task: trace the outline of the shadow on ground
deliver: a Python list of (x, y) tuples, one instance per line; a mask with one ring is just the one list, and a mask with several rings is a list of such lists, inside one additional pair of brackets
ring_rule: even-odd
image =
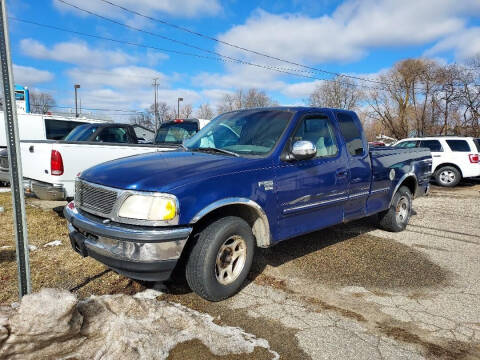
[[(337, 226), (282, 242), (271, 248), (256, 250), (254, 262), (248, 281), (254, 281), (269, 268), (274, 268), (276, 274), (285, 279), (296, 277), (312, 280), (312, 284), (317, 283), (333, 287), (340, 286), (360, 286), (372, 289), (387, 289), (400, 288), (413, 289), (445, 285), (449, 277), (449, 273), (433, 262), (422, 252), (393, 240), (375, 236), (368, 234), (375, 228), (363, 220), (349, 224)], [(169, 290), (176, 295), (190, 292), (183, 275), (184, 268), (182, 264), (175, 273), (173, 280), (166, 284)]]

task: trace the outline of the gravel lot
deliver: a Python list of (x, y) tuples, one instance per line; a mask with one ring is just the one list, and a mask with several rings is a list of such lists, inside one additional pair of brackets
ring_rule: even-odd
[[(218, 325), (239, 327), (259, 338), (268, 340), (271, 349), (286, 359), (480, 359), (480, 181), (467, 183), (454, 189), (432, 187), (431, 196), (414, 201), (415, 213), (407, 230), (397, 234), (380, 231), (364, 221), (339, 226), (285, 242), (270, 249), (257, 252), (254, 269), (249, 281), (239, 295), (220, 303), (207, 303), (194, 294), (180, 281), (168, 283), (159, 299), (179, 303), (202, 313), (210, 314)], [(40, 249), (32, 252), (32, 270), (45, 286), (73, 289), (81, 297), (93, 294), (116, 293), (133, 293), (143, 290), (142, 286), (104, 269), (90, 260), (72, 256), (65, 233), (48, 234), (65, 224), (53, 211), (35, 207), (32, 216), (46, 216), (60, 223), (37, 234), (33, 242)], [(178, 345), (170, 354), (170, 359), (215, 358), (206, 346), (195, 340)], [(12, 249), (2, 249), (2, 245), (11, 246), (11, 237), (0, 239), (0, 274), (12, 282), (14, 265)], [(39, 276), (39, 267), (51, 257), (57, 269), (48, 276)], [(271, 353), (259, 350), (240, 358), (270, 359)], [(15, 292), (1, 290), (0, 303), (15, 301)], [(0, 220), (4, 230), (9, 211), (7, 206)], [(60, 246), (43, 246), (53, 240), (61, 240)]]

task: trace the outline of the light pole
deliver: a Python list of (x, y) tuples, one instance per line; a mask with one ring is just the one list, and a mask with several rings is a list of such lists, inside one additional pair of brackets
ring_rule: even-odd
[(74, 85), (75, 95), (75, 111), (76, 117), (79, 117), (78, 109), (77, 98), (77, 92), (80, 87), (79, 83)]
[(184, 98), (180, 97), (177, 99), (177, 118), (180, 118), (179, 107), (179, 103), (184, 100), (182, 99)]

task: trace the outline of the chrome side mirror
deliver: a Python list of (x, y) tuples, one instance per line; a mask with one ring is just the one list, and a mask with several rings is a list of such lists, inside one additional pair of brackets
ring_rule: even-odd
[(292, 154), (296, 160), (303, 160), (313, 158), (316, 154), (317, 150), (315, 145), (312, 142), (304, 140), (300, 140), (295, 142), (292, 147)]

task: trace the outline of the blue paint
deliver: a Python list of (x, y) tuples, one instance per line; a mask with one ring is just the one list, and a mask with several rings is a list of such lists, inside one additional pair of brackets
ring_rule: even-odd
[[(379, 148), (369, 150), (366, 139), (357, 116), (352, 112), (322, 108), (293, 107), (273, 109), (292, 113), (280, 140), (266, 156), (245, 156), (235, 157), (227, 154), (184, 151), (145, 154), (112, 161), (94, 167), (83, 172), (81, 178), (87, 181), (115, 188), (174, 194), (178, 199), (180, 206), (180, 225), (188, 225), (200, 211), (216, 201), (229, 198), (244, 198), (252, 200), (261, 206), (268, 217), (272, 243), (347, 221), (371, 215), (389, 208), (394, 191), (406, 175), (417, 180), (417, 194), (425, 193), (430, 175), (430, 153), (424, 149)], [(338, 152), (332, 156), (296, 161), (286, 159), (285, 154), (289, 152), (292, 136), (303, 119), (319, 115), (326, 117), (333, 127)], [(358, 143), (365, 150), (354, 155), (350, 153), (337, 118), (340, 113), (352, 117), (361, 134)], [(393, 181), (389, 177), (392, 168), (396, 171)], [(273, 181), (273, 189), (267, 189), (269, 183)]]

